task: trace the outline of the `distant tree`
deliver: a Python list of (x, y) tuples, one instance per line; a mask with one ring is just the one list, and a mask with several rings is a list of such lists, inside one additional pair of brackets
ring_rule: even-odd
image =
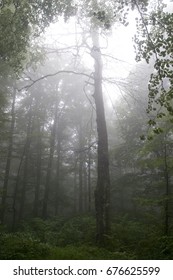
[[(54, 114), (53, 123), (51, 128), (50, 143), (48, 160), (48, 164), (46, 178), (44, 195), (43, 200), (42, 218), (46, 219), (48, 215), (48, 203), (50, 194), (51, 172), (52, 174), (53, 161), (55, 149), (55, 143), (57, 130), (58, 114), (58, 99), (55, 94), (55, 103)], [(57, 87), (57, 91), (58, 93), (58, 89)]]
[(6, 204), (8, 188), (8, 184), (10, 173), (11, 164), (12, 158), (13, 146), (13, 142), (15, 123), (15, 111), (16, 95), (16, 91), (17, 91), (15, 82), (14, 82), (12, 90), (12, 96), (11, 115), (11, 122), (9, 134), (8, 149), (7, 154), (7, 158), (5, 170), (4, 179), (2, 190), (2, 199), (1, 206), (0, 219), (2, 224), (4, 223), (5, 213)]

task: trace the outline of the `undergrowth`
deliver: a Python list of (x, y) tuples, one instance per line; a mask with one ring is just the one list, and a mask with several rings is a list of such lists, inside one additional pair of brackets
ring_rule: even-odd
[(173, 259), (173, 236), (163, 236), (158, 228), (145, 225), (135, 221), (130, 221), (125, 217), (118, 220), (112, 224), (112, 229), (111, 234), (105, 236), (105, 244), (102, 246), (97, 246), (95, 240), (95, 223), (94, 218), (85, 216), (87, 217), (76, 217), (68, 220), (55, 218), (47, 221), (37, 218), (24, 223), (20, 226), (17, 232), (11, 233), (4, 230), (0, 230), (0, 259), (9, 260), (15, 260), (19, 259), (23, 260), (28, 259), (54, 259), (65, 260), (69, 259), (74, 260), (87, 260), (118, 259)]

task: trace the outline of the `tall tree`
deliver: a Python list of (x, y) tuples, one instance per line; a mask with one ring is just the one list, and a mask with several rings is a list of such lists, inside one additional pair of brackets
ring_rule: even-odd
[(43, 218), (46, 219), (48, 215), (48, 204), (50, 193), (50, 185), (52, 169), (54, 153), (55, 149), (55, 142), (57, 129), (58, 117), (58, 97), (56, 97), (55, 104), (53, 125), (52, 126), (50, 138), (50, 148), (48, 162), (47, 172), (45, 186), (43, 202), (42, 215)]
[(93, 96), (95, 101), (96, 109), (96, 116), (98, 139), (98, 159), (97, 176), (98, 176), (97, 180), (97, 184), (95, 192), (95, 200), (97, 227), (97, 241), (102, 244), (103, 240), (104, 234), (108, 233), (110, 226), (110, 185), (109, 164), (108, 141), (106, 122), (103, 99), (102, 86), (102, 63), (100, 46), (99, 41), (99, 30), (92, 30), (92, 39), (93, 45), (92, 52), (92, 56), (94, 59), (95, 66), (94, 67), (94, 94)]
[(1, 208), (0, 219), (2, 224), (4, 223), (5, 213), (6, 204), (8, 188), (8, 184), (10, 172), (11, 162), (12, 158), (13, 146), (13, 138), (15, 123), (15, 111), (16, 95), (16, 91), (17, 91), (16, 87), (16, 83), (14, 83), (12, 91), (12, 98), (11, 117), (11, 124), (9, 134), (10, 134), (9, 137), (8, 151), (6, 165), (5, 170), (4, 181), (2, 191), (2, 197)]
[(23, 175), (22, 186), (20, 200), (19, 214), (19, 218), (20, 222), (22, 220), (24, 216), (24, 212), (26, 199), (26, 194), (28, 182), (28, 170), (30, 154), (31, 141), (32, 135), (31, 137), (32, 131), (32, 121), (33, 117), (32, 110), (33, 103), (32, 105), (33, 99), (34, 98), (30, 97), (30, 101), (28, 114), (28, 118), (26, 136), (25, 151), (24, 156), (24, 160)]

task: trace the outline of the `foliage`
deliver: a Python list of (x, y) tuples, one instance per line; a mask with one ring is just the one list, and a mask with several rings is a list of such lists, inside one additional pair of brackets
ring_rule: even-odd
[[(85, 218), (78, 217), (72, 218), (67, 221), (60, 219), (56, 219), (45, 221), (39, 219), (35, 219), (22, 226), (23, 231), (12, 233), (1, 233), (0, 238), (0, 244), (1, 248), (0, 255), (0, 259), (57, 259), (64, 260), (68, 259), (75, 260), (82, 260), (87, 259), (89, 260), (96, 259), (173, 259), (172, 251), (173, 247), (173, 238), (171, 237), (162, 235), (158, 227), (139, 222), (135, 220), (130, 220), (128, 216), (120, 216), (115, 219), (112, 225), (112, 232), (109, 236), (105, 236), (106, 241), (104, 245), (99, 247), (92, 242), (90, 237), (91, 235), (94, 240), (93, 233), (94, 220), (90, 217), (83, 217)], [(44, 232), (44, 238), (40, 233), (42, 229)], [(52, 239), (50, 238), (52, 234)]]
[(49, 242), (50, 244), (54, 244), (57, 233), (61, 227), (64, 222), (64, 220), (62, 219), (57, 219), (45, 220), (45, 221), (39, 218), (35, 218), (27, 222), (24, 222), (21, 224), (19, 229), (23, 232), (27, 232), (29, 233), (35, 238), (40, 240), (40, 242)]
[(49, 255), (50, 251), (49, 245), (41, 243), (38, 239), (34, 239), (30, 234), (26, 233), (22, 233), (18, 232), (20, 233), (7, 233), (1, 234), (0, 239), (0, 248), (1, 246), (0, 255), (0, 259), (2, 260), (9, 259), (7, 260), (26, 259), (40, 259), (44, 258)]
[(18, 1), (14, 0), (6, 1), (8, 0), (2, 0), (0, 8), (0, 58), (5, 61), (9, 62), (12, 68), (18, 72), (23, 68), (22, 62), (25, 58), (31, 39), (40, 35), (48, 25), (56, 19), (58, 15), (62, 15), (63, 13), (65, 20), (74, 13), (75, 5), (74, 7), (72, 1), (56, 1), (58, 0), (50, 1), (45, 0), (43, 1), (32, 1), (22, 0)]
[[(1, 250), (0, 255), (0, 259), (71, 259), (126, 259), (133, 259), (135, 257), (124, 251), (110, 250), (106, 247), (97, 247), (94, 245), (95, 223), (93, 219), (89, 217), (76, 217), (67, 221), (63, 221), (64, 225), (62, 227), (62, 220), (57, 219), (46, 221), (46, 222), (40, 219), (35, 219), (21, 227), (22, 232), (12, 233), (1, 233), (0, 240)], [(40, 232), (43, 231), (43, 236)]]
[[(63, 226), (60, 230), (57, 236), (57, 245), (60, 246), (58, 245), (62, 246), (70, 244), (79, 244), (83, 243), (86, 244), (86, 243), (90, 244), (94, 244), (95, 238), (95, 222), (93, 218), (87, 217), (78, 217), (71, 220), (70, 220), (66, 223)], [(70, 233), (74, 232), (73, 233), (73, 234)]]
[(137, 259), (148, 259), (152, 260), (156, 259), (165, 260), (172, 260), (173, 258), (173, 239), (171, 235), (171, 237), (165, 236), (157, 236), (156, 232), (155, 234), (151, 234), (147, 236), (148, 237), (144, 239), (139, 242), (137, 248), (136, 246), (136, 251)]
[(72, 245), (62, 248), (56, 247), (58, 248), (54, 248), (53, 253), (53, 254), (51, 257), (51, 259), (59, 259), (63, 260), (67, 259), (78, 260), (105, 260), (123, 259), (133, 259), (133, 257), (128, 254), (127, 254), (124, 252), (112, 252), (106, 249), (93, 246), (85, 246), (87, 245), (79, 246), (73, 246)]
[(26, 222), (22, 223), (20, 228), (23, 232), (27, 232), (36, 238), (38, 238), (42, 242), (47, 242), (52, 245), (61, 246), (71, 245), (85, 243), (91, 244), (94, 243), (95, 237), (95, 222), (93, 218), (85, 216), (81, 217), (75, 217), (71, 219), (59, 218), (50, 219), (45, 221), (39, 218), (33, 219), (27, 223)]
[(17, 260), (19, 259), (24, 260), (31, 259), (35, 260), (42, 259), (47, 259), (51, 260), (55, 259), (64, 260), (68, 259), (75, 260), (82, 260), (89, 259), (87, 260), (100, 259), (122, 259), (129, 258), (129, 255), (124, 252), (111, 252), (106, 249), (94, 246), (82, 245), (76, 246), (78, 245), (69, 245), (62, 247), (52, 246), (47, 244), (41, 243), (38, 239), (34, 239), (30, 234), (24, 233), (18, 233), (14, 234), (2, 234), (0, 237), (0, 246), (1, 244), (0, 259), (3, 260)]
[(137, 34), (134, 39), (137, 49), (137, 53), (136, 60), (139, 61), (142, 59), (145, 59), (147, 63), (154, 61), (154, 70), (150, 78), (149, 85), (148, 83), (149, 95), (147, 113), (152, 113), (153, 117), (149, 120), (148, 124), (152, 127), (155, 134), (159, 134), (163, 132), (159, 125), (159, 120), (163, 118), (167, 115), (171, 117), (170, 119), (172, 122), (173, 110), (173, 106), (172, 102), (173, 96), (173, 72), (172, 68), (173, 64), (173, 57), (172, 53), (173, 43), (173, 34), (172, 32), (173, 16), (172, 12), (168, 10), (167, 12), (165, 9), (166, 5), (163, 4), (163, 1), (158, 1), (155, 7), (150, 9), (147, 13), (143, 13), (140, 9), (140, 7), (138, 7), (140, 18), (137, 18), (137, 27), (138, 29)]

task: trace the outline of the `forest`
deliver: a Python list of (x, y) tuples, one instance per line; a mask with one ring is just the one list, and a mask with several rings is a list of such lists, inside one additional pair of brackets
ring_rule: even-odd
[(0, 5), (0, 193), (0, 260), (115, 260), (164, 260), (173, 259), (173, 99), (173, 1), (159, 0), (30, 0), (1, 0)]

